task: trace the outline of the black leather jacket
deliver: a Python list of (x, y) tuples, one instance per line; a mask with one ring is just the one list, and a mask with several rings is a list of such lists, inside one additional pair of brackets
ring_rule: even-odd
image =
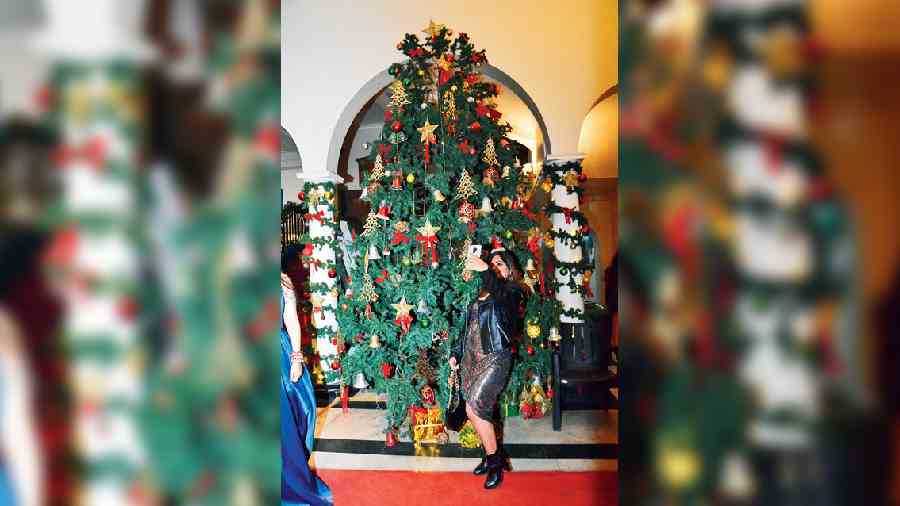
[[(513, 283), (506, 283), (498, 293), (491, 293), (489, 297), (480, 303), (478, 311), (478, 320), (480, 331), (482, 351), (486, 354), (500, 351), (510, 348), (514, 339), (521, 332), (522, 324), (522, 319), (519, 314), (519, 309), (522, 299), (522, 289)], [(462, 334), (457, 338), (451, 353), (460, 363), (465, 350), (465, 344), (468, 331), (469, 312), (467, 310), (466, 315), (467, 323)]]

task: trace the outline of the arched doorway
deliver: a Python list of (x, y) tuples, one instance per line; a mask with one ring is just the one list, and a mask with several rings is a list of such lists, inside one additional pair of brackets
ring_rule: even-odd
[[(333, 131), (328, 158), (328, 170), (344, 178), (346, 183), (345, 191), (340, 192), (339, 208), (343, 219), (356, 229), (360, 228), (368, 212), (368, 204), (360, 199), (362, 174), (371, 168), (371, 162), (368, 158), (373, 144), (380, 136), (390, 97), (387, 87), (394, 79), (384, 70), (372, 78), (355, 94), (343, 111)], [(500, 90), (497, 109), (503, 114), (503, 119), (514, 128), (509, 137), (520, 154), (520, 162), (537, 164), (543, 161), (545, 153), (550, 152), (550, 141), (546, 125), (536, 104), (521, 85), (504, 72), (490, 65), (484, 65), (480, 69), (485, 80), (496, 83)]]

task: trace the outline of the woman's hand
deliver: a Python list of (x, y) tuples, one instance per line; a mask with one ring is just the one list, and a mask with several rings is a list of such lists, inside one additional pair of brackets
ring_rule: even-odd
[(449, 363), (452, 370), (456, 370), (460, 367), (459, 366), (455, 357), (451, 356), (449, 359)]
[(298, 382), (303, 373), (302, 355), (298, 353), (292, 353), (291, 356), (290, 381), (295, 383)]
[(469, 255), (465, 262), (465, 269), (473, 271), (482, 272), (488, 269), (487, 263), (482, 260), (478, 257)]

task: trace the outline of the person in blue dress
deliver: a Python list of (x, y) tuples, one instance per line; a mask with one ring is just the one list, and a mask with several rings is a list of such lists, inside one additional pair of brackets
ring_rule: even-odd
[(312, 506), (333, 505), (333, 498), (330, 489), (309, 467), (309, 459), (313, 448), (316, 414), (316, 406), (312, 381), (303, 361), (300, 324), (296, 308), (296, 299), (293, 282), (288, 274), (298, 260), (297, 249), (287, 247), (282, 256), (281, 290), (282, 324), (281, 335), (281, 400), (282, 480), (282, 506), (307, 505)]
[(38, 440), (30, 402), (30, 383), (24, 351), (20, 346), (21, 336), (11, 315), (0, 304), (0, 506), (38, 506), (42, 505), (42, 479)]

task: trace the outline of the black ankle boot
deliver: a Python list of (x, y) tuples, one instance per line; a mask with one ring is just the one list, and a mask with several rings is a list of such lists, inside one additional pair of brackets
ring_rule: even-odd
[(492, 489), (498, 487), (502, 482), (502, 475), (504, 470), (508, 465), (505, 461), (502, 451), (498, 449), (498, 451), (486, 457), (487, 477), (484, 486), (487, 489)]
[(487, 470), (487, 457), (486, 452), (483, 451), (483, 456), (481, 462), (472, 470), (473, 474), (477, 476), (484, 474)]

